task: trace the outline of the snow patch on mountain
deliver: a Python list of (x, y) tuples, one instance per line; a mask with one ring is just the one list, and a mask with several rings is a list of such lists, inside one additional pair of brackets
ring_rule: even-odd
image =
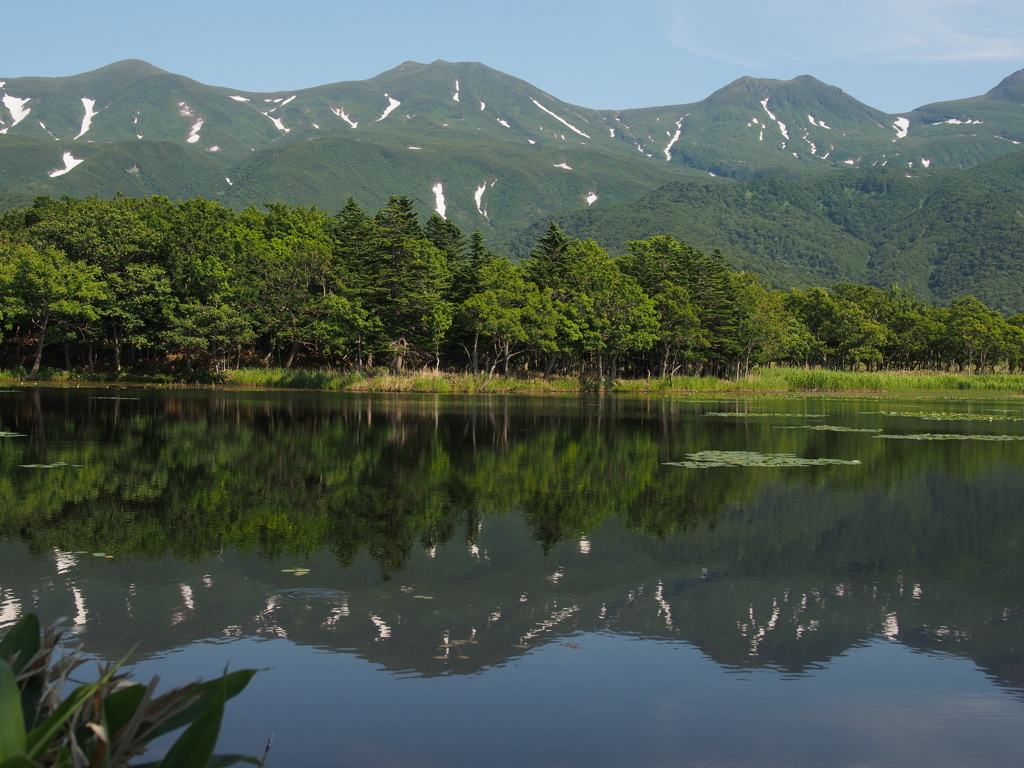
[(934, 123), (928, 123), (925, 125), (933, 126), (945, 124), (957, 125), (966, 124), (981, 124), (985, 121), (967, 118), (966, 117), (962, 119), (958, 119), (954, 118), (936, 122)]
[(55, 178), (64, 175), (84, 161), (84, 159), (77, 159), (69, 152), (64, 152), (62, 157), (64, 164), (64, 168), (52, 171), (48, 174), (50, 178)]
[(221, 149), (219, 145), (214, 145), (206, 148), (208, 152), (219, 152)]
[(290, 132), (291, 129), (284, 126), (281, 118), (271, 116), (269, 112), (264, 113), (260, 113), (268, 117), (274, 124), (278, 129), (286, 133)]
[(55, 136), (46, 126), (40, 119), (39, 124), (43, 130), (47, 132), (54, 139), (59, 141), (59, 137)]
[(408, 146), (408, 149), (411, 150), (420, 150), (423, 148), (419, 146)]
[(401, 103), (400, 101), (390, 96), (389, 94), (385, 93), (385, 97), (389, 99), (389, 105), (380, 117), (374, 122), (380, 122), (390, 115)]
[(921, 162), (924, 167), (926, 169), (930, 167), (932, 161), (933, 160), (929, 159), (922, 158)]
[(897, 137), (893, 141), (904, 138), (909, 134), (910, 120), (904, 117), (899, 117), (893, 122), (893, 126), (897, 132)]
[(480, 110), (483, 111), (485, 110), (486, 106), (485, 102), (481, 101), (480, 104)]
[(288, 104), (296, 98), (297, 98), (297, 95), (293, 95), (284, 100), (278, 105), (282, 108)]
[(558, 164), (554, 164), (554, 167), (563, 169), (568, 170), (573, 170), (573, 169), (568, 163), (563, 161), (564, 162), (562, 162)]
[[(478, 213), (489, 220), (488, 210), (484, 206), (483, 208), (482, 198), (488, 186), (486, 179), (477, 187), (474, 193), (474, 197)], [(490, 186), (493, 186), (496, 181), (491, 183)]]
[(588, 207), (598, 200), (599, 198), (596, 192), (592, 190), (587, 193), (586, 199)]
[(454, 101), (459, 102), (460, 100), (460, 85), (459, 80), (455, 80), (455, 91), (452, 97)]
[(577, 128), (544, 106), (534, 98), (530, 100), (540, 109), (550, 115), (576, 133), (586, 138), (591, 138), (589, 135)]
[(225, 177), (225, 181), (230, 185), (233, 185), (233, 183), (229, 177)]
[(90, 129), (92, 120), (98, 113), (95, 109), (96, 100), (85, 97), (82, 97), (81, 100), (85, 111), (81, 125), (80, 132), (73, 138), (76, 140), (86, 133)]
[(511, 128), (508, 122), (503, 119), (498, 118), (497, 121), (498, 122), (502, 125), (507, 128)]
[(613, 138), (615, 137), (615, 129), (616, 128), (613, 127), (609, 128), (610, 133), (610, 137)]
[(432, 188), (435, 198), (435, 210), (442, 218), (446, 218), (446, 205), (442, 182), (438, 181)]
[(251, 99), (238, 95), (232, 95), (228, 97), (239, 102), (249, 102)]
[(815, 126), (830, 130), (832, 130), (832, 128), (824, 123), (824, 121), (819, 121), (812, 115), (808, 114), (808, 118), (811, 124)]
[(199, 142), (199, 134), (204, 122), (202, 118), (199, 118), (192, 126), (189, 134), (186, 140), (186, 142), (191, 144)]
[(532, 145), (534, 145), (538, 142), (534, 141), (536, 140), (528, 139), (528, 142)]
[(1011, 139), (1007, 137), (996, 135), (993, 137), (996, 138), (1000, 140), (1010, 141), (1014, 144), (1018, 145), (1021, 144), (1021, 141)]
[(331, 110), (334, 114), (342, 119), (348, 123), (350, 127), (354, 129), (358, 127), (358, 121), (353, 121), (343, 108), (333, 108), (332, 106)]
[(7, 128), (0, 130), (0, 134), (6, 134), (9, 129), (16, 126), (27, 117), (32, 108), (25, 108), (25, 106), (31, 99), (31, 97), (23, 99), (6, 94), (2, 98), (2, 102), (10, 112), (13, 120), (12, 124)]
[(194, 117), (195, 114), (190, 106), (184, 101), (180, 101), (178, 104), (178, 114), (181, 116), (190, 117)]
[(663, 151), (665, 152), (667, 162), (671, 161), (672, 157), (671, 153), (671, 149), (681, 136), (681, 126), (683, 121), (687, 115), (683, 115), (676, 123), (676, 131)]
[(777, 123), (784, 138), (788, 141), (790, 137), (787, 131), (787, 126), (772, 113), (768, 108), (769, 96), (760, 102), (765, 111), (772, 120)]

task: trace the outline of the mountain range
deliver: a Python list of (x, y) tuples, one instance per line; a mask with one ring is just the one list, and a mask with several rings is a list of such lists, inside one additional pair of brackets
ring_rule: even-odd
[[(879, 111), (808, 75), (787, 81), (741, 78), (696, 103), (626, 110), (593, 110), (563, 102), (530, 84), (478, 63), (406, 63), (368, 80), (335, 83), (296, 91), (259, 93), (204, 84), (130, 59), (73, 77), (0, 79), (0, 210), (25, 205), (39, 194), (201, 196), (238, 208), (275, 201), (338, 210), (350, 194), (371, 211), (393, 194), (410, 194), (422, 214), (438, 211), (467, 231), (480, 230), (496, 248), (522, 255), (539, 227), (556, 217), (574, 234), (593, 237), (616, 250), (627, 240), (670, 231), (704, 248), (720, 247), (735, 265), (759, 270), (784, 288), (846, 279), (884, 284), (891, 280), (912, 284), (921, 297), (944, 302), (975, 288), (1006, 312), (1024, 310), (1024, 295), (997, 286), (1019, 272), (1023, 195), (1017, 152), (1024, 141), (1024, 70), (1017, 71), (982, 96), (933, 104), (895, 115)], [(944, 218), (958, 204), (974, 216)]]

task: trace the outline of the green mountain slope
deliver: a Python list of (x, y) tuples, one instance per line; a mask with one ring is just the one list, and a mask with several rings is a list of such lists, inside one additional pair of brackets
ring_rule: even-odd
[[(1024, 311), (1024, 153), (1016, 152), (967, 171), (944, 169), (915, 174), (880, 168), (846, 171), (797, 180), (761, 179), (725, 185), (671, 183), (633, 203), (559, 217), (560, 224), (571, 236), (592, 237), (614, 252), (622, 252), (627, 241), (669, 232), (704, 249), (720, 248), (735, 267), (759, 271), (779, 286), (829, 285), (842, 279), (884, 286), (894, 282), (912, 287), (921, 298), (944, 303), (972, 293), (991, 307), (1009, 313)], [(538, 222), (512, 240), (512, 251), (522, 257), (544, 230), (547, 222)]]

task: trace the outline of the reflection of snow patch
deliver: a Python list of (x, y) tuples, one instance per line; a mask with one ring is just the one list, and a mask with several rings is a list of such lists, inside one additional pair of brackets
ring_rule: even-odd
[(232, 95), (228, 98), (241, 102), (249, 102), (250, 100), (251, 99), (238, 95)]
[(197, 143), (199, 140), (199, 132), (201, 129), (204, 122), (201, 118), (194, 123), (186, 140), (187, 143)]
[(76, 615), (73, 621), (76, 626), (84, 626), (87, 622), (87, 617), (88, 611), (85, 605), (84, 597), (81, 592), (77, 587), (72, 587), (76, 611)]
[(385, 97), (389, 99), (389, 105), (380, 117), (375, 122), (379, 122), (383, 120), (393, 112), (401, 103), (401, 102), (385, 93)]
[(446, 206), (443, 189), (443, 185), (441, 181), (438, 181), (432, 188), (435, 198), (435, 210), (442, 218), (446, 218)]
[(51, 178), (55, 178), (64, 175), (81, 163), (85, 160), (74, 158), (70, 152), (63, 152), (63, 161), (66, 166), (62, 169), (58, 169), (53, 171), (48, 174)]
[(579, 549), (581, 554), (588, 554), (591, 552), (592, 546), (591, 542), (585, 537), (583, 537), (578, 541)]
[(909, 134), (910, 120), (904, 117), (899, 117), (894, 121), (893, 126), (897, 132), (897, 140), (905, 137)]
[(375, 615), (371, 614), (370, 618), (378, 630), (378, 636), (374, 641), (380, 641), (390, 639), (392, 635), (392, 630), (381, 618)]
[(184, 607), (190, 611), (194, 611), (195, 608), (193, 592), (190, 586), (183, 584), (179, 585)]
[[(586, 197), (588, 207), (598, 200), (600, 198), (595, 191), (590, 191)], [(583, 551), (583, 544), (586, 543), (587, 547), (586, 551), (589, 552), (589, 542), (581, 542), (581, 551)]]
[(563, 161), (562, 163), (556, 164), (553, 167), (560, 168), (567, 170), (573, 170), (573, 168)]
[(83, 96), (81, 100), (85, 109), (85, 113), (82, 122), (80, 131), (78, 135), (74, 137), (76, 139), (82, 136), (90, 129), (92, 120), (98, 113), (95, 110), (95, 100)]
[(4, 628), (15, 623), (20, 619), (22, 611), (22, 607), (20, 602), (11, 591), (6, 591), (2, 594), (3, 600), (0, 604), (0, 628)]
[(531, 101), (538, 107), (550, 115), (576, 133), (586, 138), (591, 138), (590, 136), (577, 128), (544, 106), (535, 99), (531, 98)]
[(331, 110), (334, 114), (342, 119), (348, 123), (354, 130), (358, 125), (358, 121), (353, 121), (343, 108), (333, 108), (332, 106)]

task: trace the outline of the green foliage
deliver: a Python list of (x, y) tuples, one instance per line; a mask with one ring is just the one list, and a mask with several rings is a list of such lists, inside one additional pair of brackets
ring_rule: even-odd
[(60, 768), (84, 768), (99, 765), (121, 768), (146, 751), (149, 741), (188, 725), (161, 761), (147, 765), (168, 768), (202, 768), (231, 765), (240, 762), (262, 765), (257, 759), (235, 755), (213, 755), (226, 700), (241, 692), (255, 673), (254, 669), (235, 672), (204, 684), (195, 684), (155, 696), (156, 680), (147, 685), (128, 682), (127, 675), (119, 672), (120, 664), (102, 668), (98, 682), (78, 686), (63, 701), (60, 694), (71, 672), (85, 661), (82, 649), (57, 655), (61, 634), (50, 628), (40, 635), (39, 619), (31, 612), (20, 619), (0, 643), (0, 766), (7, 768), (38, 768), (51, 765)]

